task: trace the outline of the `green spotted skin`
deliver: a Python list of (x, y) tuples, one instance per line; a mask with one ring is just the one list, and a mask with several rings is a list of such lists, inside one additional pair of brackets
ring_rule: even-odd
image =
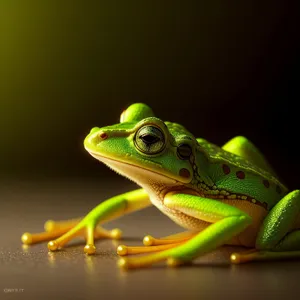
[[(259, 167), (254, 163), (242, 157), (229, 152), (203, 139), (198, 138), (197, 141), (199, 145), (197, 148), (197, 154), (196, 165), (205, 166), (207, 173), (212, 182), (205, 182), (211, 191), (214, 185), (219, 190), (230, 192), (229, 198), (230, 200), (230, 195), (235, 194), (248, 197), (250, 201), (254, 202), (257, 201), (257, 204), (262, 204), (266, 209), (270, 210), (283, 196), (287, 194), (288, 190), (280, 181), (269, 172)], [(244, 198), (238, 198), (242, 200)]]
[[(288, 190), (273, 174), (273, 170), (267, 170), (258, 166), (255, 162), (230, 152), (202, 138), (196, 138), (181, 125), (176, 123), (165, 122), (174, 140), (183, 139), (190, 139), (195, 145), (195, 155), (190, 162), (193, 167), (193, 178), (191, 184), (196, 190), (205, 190), (205, 193), (218, 199), (234, 199), (236, 197), (242, 201), (249, 201), (262, 206), (269, 211), (283, 196), (287, 194)], [(243, 136), (238, 138), (245, 139)]]

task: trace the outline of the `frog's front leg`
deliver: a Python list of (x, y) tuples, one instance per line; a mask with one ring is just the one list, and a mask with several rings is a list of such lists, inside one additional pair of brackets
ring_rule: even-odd
[(164, 205), (170, 209), (182, 213), (177, 215), (196, 218), (211, 223), (208, 227), (188, 240), (169, 249), (153, 254), (147, 256), (127, 259), (123, 258), (119, 259), (119, 266), (126, 268), (135, 268), (148, 266), (160, 261), (166, 260), (169, 265), (175, 265), (191, 261), (197, 257), (218, 247), (224, 244), (234, 236), (241, 232), (251, 223), (252, 219), (245, 213), (237, 208), (223, 203), (219, 201), (183, 193), (171, 192), (166, 195), (164, 199)]
[(256, 242), (256, 249), (248, 253), (235, 253), (231, 255), (231, 261), (234, 263), (242, 263), (260, 260), (279, 260), (289, 258), (300, 258), (300, 222), (299, 218), (300, 214), (300, 190), (295, 190), (288, 194), (277, 203), (266, 217), (258, 234)]
[(48, 243), (48, 249), (54, 251), (62, 247), (73, 238), (79, 235), (83, 235), (86, 236), (86, 244), (84, 251), (88, 254), (92, 254), (95, 252), (94, 239), (101, 237), (109, 237), (116, 238), (119, 232), (117, 230), (113, 231), (108, 231), (96, 225), (99, 223), (103, 223), (119, 217), (125, 214), (150, 206), (151, 204), (148, 194), (142, 189), (138, 189), (109, 199), (100, 204), (87, 214), (84, 218), (61, 222), (58, 223), (51, 221), (46, 222), (45, 226), (46, 232), (39, 234), (29, 234), (27, 233), (22, 236), (23, 243), (31, 244), (59, 236), (58, 238)]

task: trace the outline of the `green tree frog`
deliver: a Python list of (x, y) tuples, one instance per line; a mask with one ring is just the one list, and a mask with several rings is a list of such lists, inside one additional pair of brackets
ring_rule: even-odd
[[(48, 240), (49, 251), (57, 251), (73, 238), (82, 235), (87, 240), (83, 251), (88, 255), (96, 252), (94, 241), (100, 237), (118, 239), (122, 236), (120, 229), (106, 230), (100, 225), (123, 215), (153, 205), (187, 231), (161, 238), (146, 236), (141, 247), (118, 246), (117, 253), (121, 256), (118, 261), (119, 266), (127, 269), (145, 267), (164, 261), (170, 266), (176, 266), (193, 261), (194, 259), (223, 245), (234, 245), (248, 247), (249, 251), (233, 253), (230, 258), (232, 263), (241, 263), (258, 260), (300, 257), (300, 190), (289, 191), (277, 178), (275, 173), (260, 151), (246, 138), (242, 136), (235, 137), (220, 147), (202, 138), (196, 138), (180, 124), (164, 121), (156, 117), (150, 107), (142, 103), (136, 103), (129, 106), (121, 115), (119, 124), (98, 128), (93, 128), (84, 140), (84, 147), (93, 157), (117, 172), (138, 184), (141, 188), (109, 199), (101, 203), (82, 218), (65, 221), (46, 221), (45, 232), (36, 234), (24, 233), (22, 237), (23, 244), (31, 244)], [(148, 253), (142, 256), (128, 257), (126, 255)]]

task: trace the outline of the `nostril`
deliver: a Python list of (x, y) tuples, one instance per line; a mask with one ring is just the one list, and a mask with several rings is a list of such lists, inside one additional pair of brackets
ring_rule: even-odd
[(108, 135), (104, 132), (100, 132), (99, 135), (99, 137), (103, 140), (108, 138)]

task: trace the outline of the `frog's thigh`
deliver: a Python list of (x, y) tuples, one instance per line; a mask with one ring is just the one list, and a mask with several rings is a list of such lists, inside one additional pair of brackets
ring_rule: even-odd
[(264, 169), (275, 175), (274, 171), (266, 160), (262, 153), (259, 150), (252, 142), (245, 137), (243, 136), (236, 136), (230, 140), (224, 145), (221, 147), (225, 150), (232, 153), (240, 156), (252, 162), (263, 169)]
[(256, 242), (256, 248), (259, 250), (284, 251), (293, 250), (300, 250), (300, 233), (299, 226), (300, 204), (300, 190), (295, 190), (288, 194), (276, 204), (268, 215), (265, 219), (262, 225), (261, 229), (258, 234)]

